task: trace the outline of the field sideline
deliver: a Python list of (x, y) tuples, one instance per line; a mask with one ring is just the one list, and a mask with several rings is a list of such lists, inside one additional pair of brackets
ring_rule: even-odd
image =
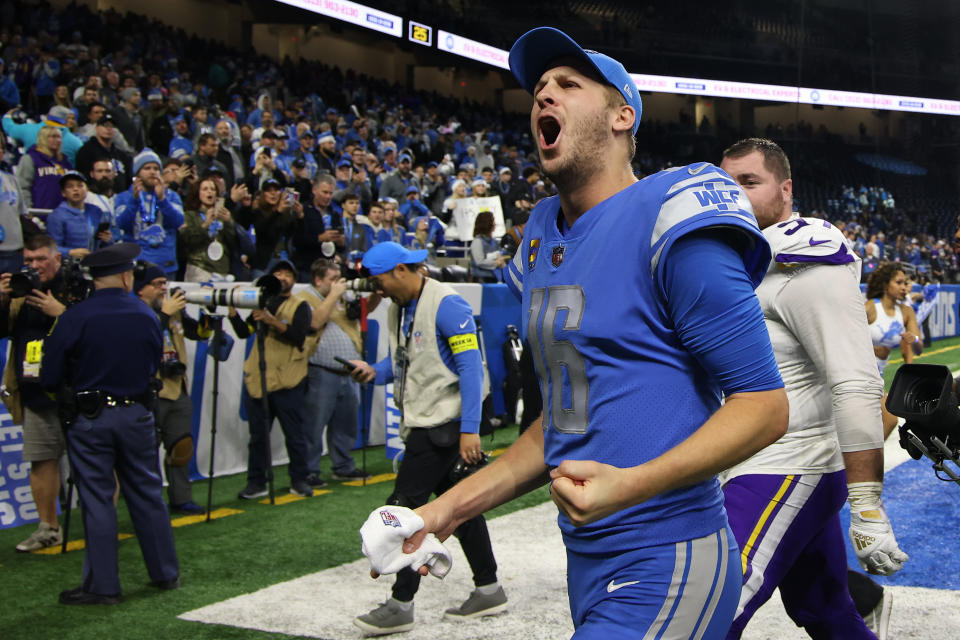
[[(120, 542), (120, 571), (126, 602), (117, 607), (67, 607), (57, 604), (58, 591), (79, 585), (83, 555), (81, 550), (62, 555), (18, 554), (12, 548), (32, 531), (32, 526), (0, 531), (0, 596), (5, 604), (0, 619), (0, 638), (7, 640), (31, 639), (40, 636), (86, 640), (99, 640), (121, 634), (129, 640), (165, 638), (265, 640), (269, 638), (324, 637), (317, 629), (298, 629), (275, 633), (220, 624), (206, 624), (177, 618), (185, 613), (299, 578), (310, 580), (314, 574), (361, 560), (358, 528), (370, 510), (382, 504), (392, 488), (390, 463), (380, 447), (367, 451), (368, 469), (385, 480), (365, 487), (332, 483), (323, 494), (274, 506), (237, 500), (236, 495), (245, 483), (242, 475), (218, 478), (214, 482), (214, 509), (237, 510), (210, 523), (185, 524), (174, 529), (184, 585), (179, 591), (160, 592), (150, 587), (138, 546), (133, 538)], [(953, 547), (953, 535), (936, 543), (929, 531), (950, 532), (960, 529), (960, 487), (938, 482), (925, 464), (908, 460), (891, 478), (907, 500), (928, 508), (914, 515), (893, 513), (899, 538), (913, 558), (915, 572), (928, 578), (932, 585), (894, 581), (905, 588), (940, 586), (940, 596), (926, 596), (929, 605), (940, 604), (941, 626), (930, 624), (929, 633), (901, 627), (905, 638), (932, 638), (960, 636), (956, 599), (960, 572), (950, 556), (937, 561), (938, 549)], [(352, 568), (335, 582), (336, 598), (321, 592), (309, 594), (317, 611), (347, 601), (348, 608), (337, 614), (348, 619), (373, 605), (367, 583), (374, 584), (377, 599), (388, 591), (388, 581), (374, 583)], [(960, 338), (936, 342), (917, 362), (945, 364), (953, 370), (960, 369)], [(516, 632), (498, 630), (498, 638), (565, 637), (569, 629), (542, 636), (524, 628), (521, 615), (506, 614), (501, 621)], [(543, 488), (491, 513), (494, 518), (547, 502), (548, 493)], [(486, 450), (504, 447), (516, 437), (516, 427), (500, 430), (483, 443)], [(286, 468), (276, 468), (278, 496), (288, 497)], [(73, 512), (71, 540), (83, 540), (79, 511)], [(120, 501), (120, 532), (133, 533), (128, 514)], [(428, 582), (431, 591), (446, 591), (445, 600), (463, 597), (458, 588), (440, 589)], [(194, 484), (194, 499), (205, 503), (207, 482)], [(766, 638), (759, 628), (750, 628), (745, 638)], [(286, 617), (282, 605), (269, 612), (274, 618)], [(514, 601), (535, 600), (535, 594), (517, 594)], [(418, 619), (431, 615), (426, 605), (418, 613)], [(497, 545), (511, 544), (509, 533)], [(887, 387), (894, 374), (892, 370), (885, 375)], [(778, 640), (804, 636), (780, 634)]]

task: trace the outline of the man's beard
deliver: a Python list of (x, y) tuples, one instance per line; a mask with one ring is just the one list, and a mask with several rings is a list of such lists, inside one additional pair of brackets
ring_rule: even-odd
[[(601, 109), (596, 112), (588, 115), (581, 122), (567, 123), (564, 127), (563, 133), (569, 138), (563, 142), (567, 149), (565, 158), (551, 169), (547, 170), (541, 152), (541, 166), (544, 167), (543, 174), (551, 180), (560, 192), (571, 193), (589, 182), (605, 163), (605, 154), (608, 138), (607, 134), (608, 126), (606, 110)], [(535, 131), (535, 135), (539, 138), (539, 132)]]
[(157, 296), (148, 304), (155, 312), (159, 313), (162, 309), (163, 297), (161, 296)]
[(90, 181), (90, 191), (96, 194), (104, 195), (111, 191), (113, 187), (113, 180), (108, 178), (97, 180)]

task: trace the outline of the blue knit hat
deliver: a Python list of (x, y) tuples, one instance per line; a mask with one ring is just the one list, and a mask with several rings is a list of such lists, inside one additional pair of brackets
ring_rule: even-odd
[(156, 163), (158, 168), (162, 168), (162, 164), (159, 155), (149, 148), (145, 148), (133, 159), (133, 171), (134, 175), (138, 174), (141, 169), (148, 163)]

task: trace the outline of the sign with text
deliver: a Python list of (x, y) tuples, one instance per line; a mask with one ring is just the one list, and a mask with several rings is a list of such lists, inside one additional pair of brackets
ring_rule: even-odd
[(347, 0), (279, 0), (280, 2), (362, 27), (374, 30), (397, 37), (402, 37), (402, 18), (398, 16), (370, 7)]
[(493, 214), (495, 226), (492, 236), (496, 238), (502, 237), (506, 231), (503, 216), (501, 200), (498, 196), (477, 198), (463, 198), (456, 201), (456, 206), (453, 212), (450, 225), (445, 233), (445, 238), (468, 242), (473, 239), (474, 224), (477, 216), (481, 211), (489, 211)]
[(432, 46), (433, 42), (433, 28), (429, 26), (411, 20), (408, 23), (408, 40), (415, 43), (427, 46)]
[(437, 45), (440, 50), (505, 69), (509, 69), (508, 58), (510, 52), (438, 29), (437, 36)]

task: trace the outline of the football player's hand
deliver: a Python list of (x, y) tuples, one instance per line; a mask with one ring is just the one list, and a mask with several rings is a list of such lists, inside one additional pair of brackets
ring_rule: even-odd
[(568, 517), (573, 525), (578, 527), (606, 517), (634, 503), (624, 476), (627, 470), (594, 461), (565, 460), (557, 467), (551, 470), (551, 497), (560, 510)]
[(849, 533), (851, 541), (861, 567), (869, 573), (879, 575), (892, 575), (901, 569), (909, 556), (899, 548), (891, 524), (883, 506), (880, 496), (882, 483), (876, 482), (848, 483), (849, 499), (851, 507), (851, 519)]
[[(453, 511), (444, 507), (442, 501), (435, 500), (413, 511), (424, 520), (424, 526), (417, 531), (404, 541), (402, 548), (403, 554), (412, 554), (422, 545), (428, 533), (433, 533), (442, 542), (452, 534), (457, 525), (453, 517)], [(425, 565), (416, 570), (423, 576), (428, 575), (429, 568)], [(371, 570), (370, 574), (372, 578), (377, 579), (380, 575)]]

